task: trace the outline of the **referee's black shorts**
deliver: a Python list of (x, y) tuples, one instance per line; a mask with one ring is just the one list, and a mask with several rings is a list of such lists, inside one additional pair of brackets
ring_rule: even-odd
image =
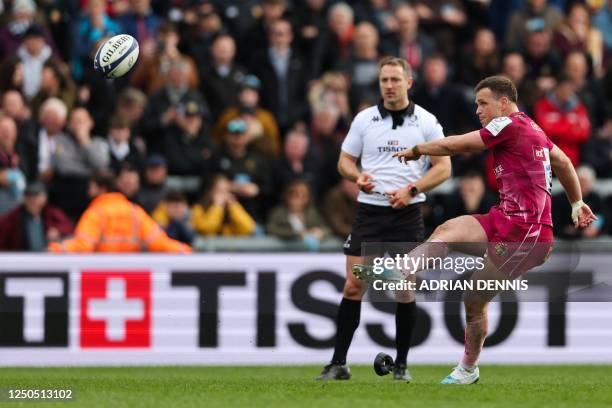
[(422, 242), (424, 239), (424, 224), (421, 207), (420, 203), (412, 204), (400, 209), (394, 209), (389, 206), (380, 206), (362, 203), (358, 203), (358, 206), (351, 234), (347, 238), (344, 244), (344, 255), (362, 256), (362, 243), (369, 242)]

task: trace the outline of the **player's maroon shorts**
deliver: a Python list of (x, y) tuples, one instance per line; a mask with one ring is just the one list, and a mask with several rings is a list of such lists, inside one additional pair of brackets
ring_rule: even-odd
[(503, 272), (511, 278), (515, 278), (544, 262), (551, 252), (553, 244), (553, 230), (551, 226), (542, 224), (535, 224), (520, 222), (514, 217), (508, 217), (497, 207), (492, 207), (488, 214), (478, 214), (474, 215), (486, 232), (488, 242), (487, 257)]

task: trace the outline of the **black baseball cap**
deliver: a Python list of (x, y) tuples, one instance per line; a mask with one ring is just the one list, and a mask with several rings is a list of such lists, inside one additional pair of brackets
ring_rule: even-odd
[(192, 97), (188, 97), (183, 101), (180, 104), (178, 108), (179, 112), (187, 116), (191, 116), (204, 115), (206, 111), (202, 101), (196, 98)]

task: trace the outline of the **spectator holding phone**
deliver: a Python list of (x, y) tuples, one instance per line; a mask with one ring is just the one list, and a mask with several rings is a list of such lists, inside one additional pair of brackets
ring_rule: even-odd
[(240, 119), (229, 121), (226, 132), (224, 151), (221, 155), (220, 164), (221, 170), (231, 181), (231, 191), (240, 203), (258, 223), (264, 222), (264, 213), (272, 188), (272, 180), (270, 168), (262, 156), (249, 149), (249, 139), (246, 122)]
[(244, 236), (252, 234), (255, 230), (256, 224), (253, 219), (242, 206), (231, 191), (232, 187), (231, 181), (224, 174), (216, 174), (211, 177), (208, 182), (201, 200), (192, 207), (192, 224), (195, 231), (202, 235), (213, 236), (217, 235), (226, 236)]
[(303, 241), (309, 249), (315, 251), (319, 249), (320, 243), (323, 239), (329, 235), (330, 231), (322, 217), (311, 201), (311, 193), (309, 185), (304, 180), (295, 180), (286, 187), (283, 198), (283, 204), (273, 209), (269, 218), (267, 229), (270, 234), (283, 239), (298, 239)]

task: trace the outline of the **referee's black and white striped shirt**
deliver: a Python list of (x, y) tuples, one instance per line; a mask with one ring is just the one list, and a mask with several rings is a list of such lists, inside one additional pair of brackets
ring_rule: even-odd
[[(401, 119), (396, 118), (395, 129), (391, 111), (385, 110), (382, 101), (377, 105), (367, 108), (357, 114), (342, 145), (342, 151), (352, 156), (361, 158), (362, 171), (369, 173), (374, 179), (376, 193), (372, 194), (359, 193), (358, 202), (383, 206), (390, 206), (388, 199), (383, 193), (403, 187), (420, 179), (428, 169), (430, 164), (429, 157), (423, 156), (417, 161), (411, 161), (407, 166), (391, 156), (395, 153), (410, 148), (417, 144), (444, 138), (442, 127), (434, 115), (410, 101), (409, 105)], [(421, 193), (414, 198), (411, 203), (425, 202), (425, 195)]]

